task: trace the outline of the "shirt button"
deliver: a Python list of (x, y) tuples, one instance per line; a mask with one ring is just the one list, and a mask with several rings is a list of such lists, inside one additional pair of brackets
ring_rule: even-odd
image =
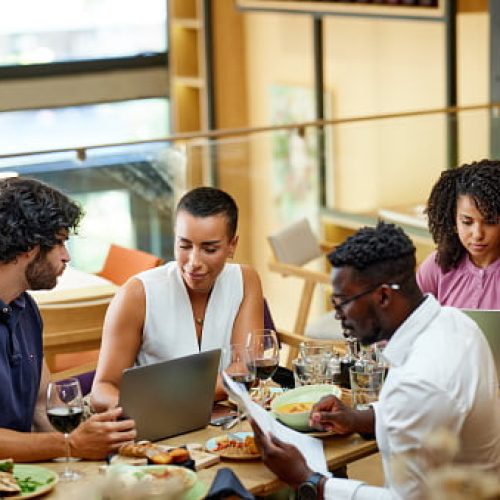
[(4, 307), (2, 310), (3, 313), (6, 314), (9, 312), (9, 308), (8, 307)]

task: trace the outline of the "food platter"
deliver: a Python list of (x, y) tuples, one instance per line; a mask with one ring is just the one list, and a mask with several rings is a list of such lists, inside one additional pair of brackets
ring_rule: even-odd
[(34, 491), (27, 491), (19, 495), (7, 497), (11, 500), (26, 499), (40, 496), (48, 492), (54, 488), (58, 481), (58, 475), (52, 470), (37, 465), (19, 464), (15, 464), (13, 471), (14, 476), (18, 482), (30, 480), (33, 482)]
[(253, 432), (234, 432), (236, 433), (225, 434), (209, 439), (205, 444), (205, 448), (208, 452), (216, 454), (225, 459), (236, 460), (250, 460), (260, 458), (260, 454), (255, 445)]
[[(341, 389), (335, 385), (327, 384), (318, 384), (316, 385), (308, 385), (299, 387), (288, 391), (274, 399), (271, 405), (271, 412), (279, 421), (285, 425), (298, 431), (306, 432), (310, 432), (309, 419), (312, 406), (324, 397), (332, 395), (341, 398)], [(282, 409), (288, 410), (284, 413)]]

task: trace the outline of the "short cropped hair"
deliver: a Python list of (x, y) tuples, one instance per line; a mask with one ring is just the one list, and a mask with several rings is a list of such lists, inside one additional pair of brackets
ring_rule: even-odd
[(445, 273), (457, 266), (466, 252), (456, 231), (457, 198), (462, 195), (470, 196), (474, 201), (479, 211), (486, 220), (498, 222), (500, 215), (500, 161), (488, 160), (482, 160), (442, 172), (441, 176), (434, 186), (428, 199), (426, 211), (428, 215), (429, 229), (437, 246), (437, 264)]
[(177, 206), (176, 210), (176, 214), (182, 211), (184, 211), (196, 217), (207, 217), (221, 214), (227, 217), (228, 233), (230, 241), (235, 235), (237, 230), (238, 216), (238, 208), (233, 198), (226, 192), (217, 188), (209, 187), (199, 187), (188, 192), (182, 197)]
[(60, 243), (60, 232), (64, 230), (72, 231), (77, 229), (82, 213), (81, 208), (61, 192), (37, 180), (18, 177), (0, 180), (0, 262), (7, 263), (14, 261), (17, 257), (39, 245), (42, 251), (48, 251), (55, 246)]
[(416, 261), (415, 256), (415, 247), (410, 239), (400, 227), (379, 221), (376, 227), (364, 227), (360, 229), (328, 255), (329, 262), (335, 267), (343, 267), (348, 266), (354, 268), (362, 281), (366, 281), (371, 283), (396, 282), (400, 283), (415, 274)]

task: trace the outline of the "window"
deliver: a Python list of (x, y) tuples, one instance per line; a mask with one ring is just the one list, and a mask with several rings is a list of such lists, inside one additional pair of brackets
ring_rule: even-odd
[(143, 56), (165, 53), (167, 49), (166, 22), (166, 0), (144, 0), (140, 2), (129, 0), (19, 0), (9, 1), (2, 4), (0, 19), (0, 66), (20, 66), (58, 63), (62, 62)]
[[(169, 135), (168, 110), (168, 101), (164, 98), (156, 98), (50, 109), (28, 110), (0, 113), (0, 135), (3, 139), (0, 154), (13, 154), (34, 151), (40, 151), (98, 144), (105, 144), (154, 139)], [(15, 159), (14, 164), (20, 160)]]

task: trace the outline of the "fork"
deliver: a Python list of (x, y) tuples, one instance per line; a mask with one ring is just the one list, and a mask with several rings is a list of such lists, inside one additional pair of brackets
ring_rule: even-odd
[(223, 424), (222, 428), (225, 430), (227, 430), (231, 429), (235, 426), (241, 421), (245, 419), (247, 417), (246, 413), (244, 413), (239, 416), (236, 417), (230, 421), (224, 424)]

